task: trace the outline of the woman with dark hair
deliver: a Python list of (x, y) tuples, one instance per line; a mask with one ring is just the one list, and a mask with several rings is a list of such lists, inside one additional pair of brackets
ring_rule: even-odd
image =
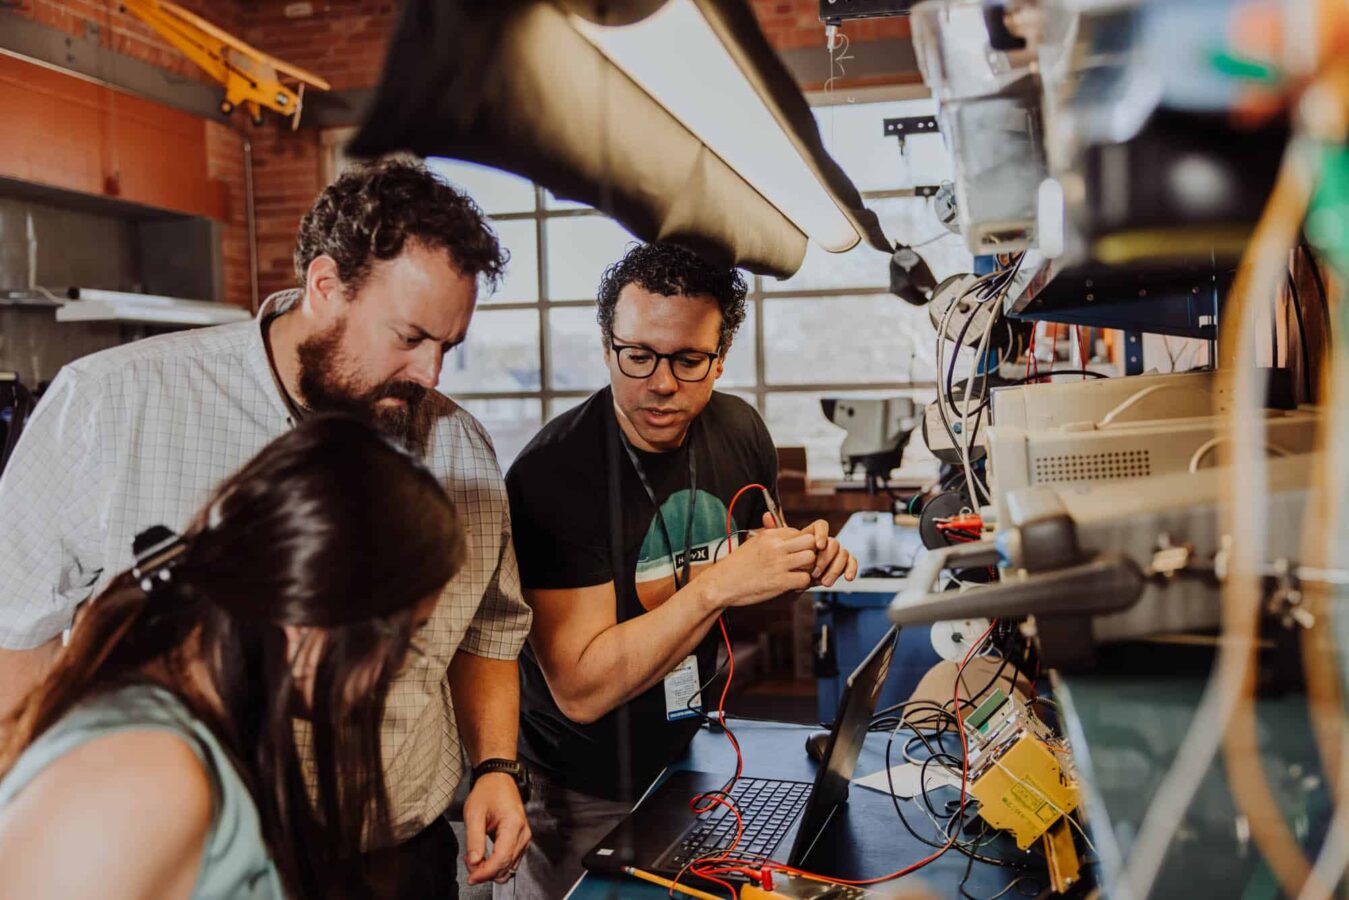
[[(389, 684), (464, 554), (464, 534), (451, 502), (433, 476), (369, 427), (343, 417), (314, 416), (273, 442), (220, 487), (181, 539), (161, 527), (137, 537), (136, 564), (92, 601), (46, 679), (0, 730), (0, 894), (26, 897), (341, 897), (377, 892), (359, 858), (363, 832), (377, 845), (391, 831), (378, 734)], [(312, 747), (300, 752), (292, 716), (309, 719)]]

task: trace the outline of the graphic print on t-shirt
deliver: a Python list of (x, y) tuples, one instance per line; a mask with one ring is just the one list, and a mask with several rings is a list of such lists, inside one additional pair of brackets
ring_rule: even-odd
[[(675, 591), (674, 569), (671, 561), (673, 556), (682, 576), (684, 564), (683, 554), (689, 504), (689, 490), (685, 489), (671, 494), (659, 510), (675, 548), (668, 547), (664, 533), (654, 515), (638, 552), (635, 570), (636, 591), (643, 608), (649, 611), (664, 603)], [(690, 580), (713, 563), (712, 556), (726, 536), (726, 507), (719, 498), (698, 489), (693, 506), (693, 524), (690, 545)], [(730, 543), (732, 549), (739, 543), (734, 538)], [(725, 557), (728, 548), (723, 547), (720, 556)]]

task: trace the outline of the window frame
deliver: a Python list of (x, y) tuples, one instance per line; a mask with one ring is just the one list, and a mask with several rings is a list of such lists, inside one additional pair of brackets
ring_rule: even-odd
[[(535, 211), (495, 215), (486, 212), (492, 221), (534, 221), (538, 261), (537, 284), (539, 300), (535, 301), (494, 302), (480, 306), (481, 311), (514, 310), (539, 310), (539, 343), (540, 389), (536, 391), (485, 391), (455, 392), (455, 398), (468, 401), (486, 399), (542, 399), (545, 417), (554, 399), (582, 399), (591, 395), (593, 390), (555, 389), (549, 340), (549, 311), (561, 308), (594, 308), (595, 298), (552, 298), (548, 289), (547, 222), (554, 219), (604, 217), (603, 213), (594, 209), (551, 209), (546, 206), (546, 190), (535, 185)], [(746, 301), (754, 306), (754, 384), (736, 386), (737, 393), (754, 394), (756, 408), (762, 413), (767, 395), (773, 393), (798, 393), (936, 389), (936, 381), (834, 381), (786, 384), (769, 382), (766, 377), (764, 326), (765, 305), (781, 299), (828, 299), (840, 296), (890, 296), (888, 286), (859, 286), (816, 289), (769, 289), (763, 276), (751, 275)], [(862, 193), (863, 200), (919, 198), (910, 188)]]

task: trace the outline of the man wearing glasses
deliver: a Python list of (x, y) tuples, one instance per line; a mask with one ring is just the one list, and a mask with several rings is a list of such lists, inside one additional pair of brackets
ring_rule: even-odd
[(534, 837), (514, 884), (495, 888), (496, 896), (561, 897), (582, 872), (580, 860), (625, 814), (662, 768), (686, 747), (715, 698), (708, 686), (715, 673), (720, 630), (713, 626), (725, 610), (855, 576), (856, 563), (819, 521), (801, 531), (775, 523), (776, 451), (762, 419), (744, 400), (713, 391), (745, 308), (745, 282), (736, 270), (711, 266), (689, 251), (666, 243), (636, 246), (602, 276), (597, 313), (611, 384), (548, 424), (520, 455), (506, 477), (525, 598), (536, 614), (529, 642), (521, 657), (521, 756), (530, 764), (535, 784), (527, 812)]

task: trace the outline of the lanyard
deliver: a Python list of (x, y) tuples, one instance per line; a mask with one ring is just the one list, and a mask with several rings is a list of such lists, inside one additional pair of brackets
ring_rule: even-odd
[(663, 535), (671, 561), (676, 591), (689, 584), (690, 577), (693, 521), (696, 503), (696, 456), (693, 444), (693, 424), (686, 437), (689, 479), (689, 488), (683, 556), (684, 560), (682, 581), (680, 576), (678, 558), (674, 552), (674, 545), (664, 519), (660, 504), (634, 449), (615, 420), (615, 428), (619, 430), (619, 437), (638, 478), (655, 510), (655, 516)]

